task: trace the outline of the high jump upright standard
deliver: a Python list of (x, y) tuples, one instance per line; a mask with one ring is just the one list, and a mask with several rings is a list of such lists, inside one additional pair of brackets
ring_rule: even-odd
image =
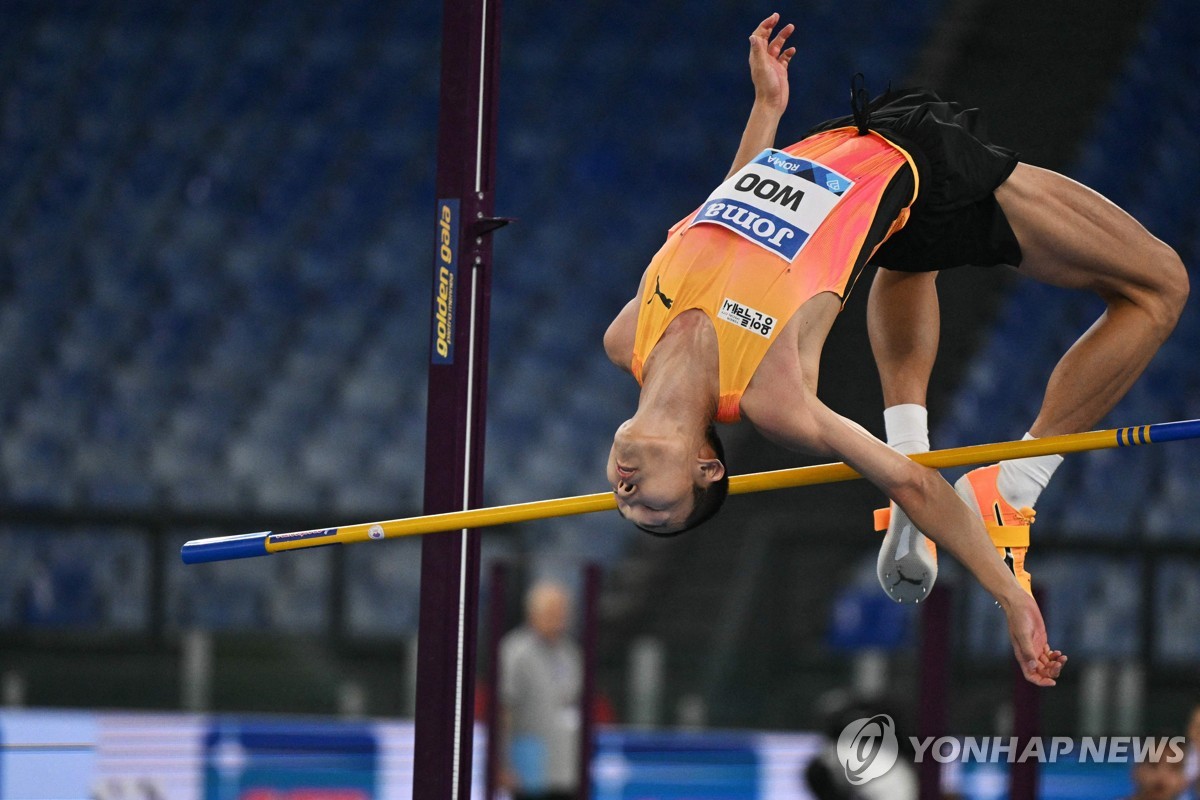
[[(443, 9), (431, 313), (432, 317), (425, 464), (424, 513), (456, 511), (481, 506), (492, 254), (490, 234), (504, 222), (493, 218), (500, 0), (443, 0)], [(471, 786), (474, 687), (480, 548), (478, 531), (463, 530), (445, 537), (426, 537), (422, 542), (413, 799), (418, 800), (467, 800)]]

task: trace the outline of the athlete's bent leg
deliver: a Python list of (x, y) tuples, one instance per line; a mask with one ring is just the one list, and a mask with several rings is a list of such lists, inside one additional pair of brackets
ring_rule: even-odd
[[(1040, 437), (1091, 429), (1125, 394), (1174, 327), (1188, 295), (1188, 274), (1176, 254), (1125, 212), (1089, 188), (1048, 170), (1021, 164), (995, 193), (1022, 248), (1021, 273), (1052, 285), (1092, 291), (1102, 298), (1108, 308), (1062, 357), (1051, 374), (1038, 416), (1026, 435)], [(991, 537), (1024, 588), (1030, 589), (1030, 576), (1024, 567), (1034, 506), (1062, 459), (1058, 455), (1008, 461), (968, 472), (954, 485), (959, 494), (984, 517)]]
[[(880, 268), (872, 284), (867, 311), (868, 331), (883, 390), (885, 427), (888, 444), (907, 456), (930, 450), (926, 406), (927, 388), (937, 354), (940, 332), (940, 310), (935, 282), (936, 273), (907, 273)], [(897, 602), (918, 602), (926, 597), (936, 582), (938, 571), (935, 545), (916, 529), (902, 509), (893, 502), (882, 517), (877, 511), (876, 530), (886, 530), (877, 559), (877, 578), (885, 592)]]
[(907, 273), (880, 268), (873, 280), (868, 300), (867, 319), (869, 338), (881, 381), (885, 408), (903, 404), (925, 405), (927, 388), (937, 354), (940, 332), (940, 311), (935, 281), (937, 272)]
[(1174, 327), (1188, 296), (1188, 274), (1176, 253), (1120, 208), (1089, 188), (1050, 171), (1021, 163), (995, 194), (1021, 246), (1023, 257), (1019, 272), (1052, 285), (1093, 291), (1105, 301), (1107, 309), (1060, 360), (1050, 378), (1039, 414), (1030, 431), (1036, 437), (1089, 430), (1123, 397)]

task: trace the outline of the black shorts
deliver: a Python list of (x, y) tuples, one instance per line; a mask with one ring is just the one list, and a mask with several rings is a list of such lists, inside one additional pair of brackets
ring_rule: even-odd
[[(977, 109), (963, 109), (927, 90), (917, 89), (886, 93), (871, 101), (869, 127), (911, 153), (919, 175), (918, 197), (905, 227), (882, 244), (870, 260), (872, 264), (900, 271), (925, 272), (966, 265), (989, 266), (1002, 264), (1019, 265), (1022, 256), (1019, 244), (993, 192), (1013, 172), (1018, 160), (1015, 152), (987, 142)], [(810, 134), (855, 124), (853, 117), (844, 117), (817, 125)]]

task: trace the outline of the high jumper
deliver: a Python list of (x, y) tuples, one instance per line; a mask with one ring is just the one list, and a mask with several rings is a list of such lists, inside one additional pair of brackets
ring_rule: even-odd
[(923, 90), (890, 92), (869, 102), (860, 88), (854, 92), (853, 116), (820, 124), (802, 142), (774, 150), (776, 128), (790, 96), (787, 69), (796, 49), (784, 46), (794, 27), (772, 14), (751, 34), (749, 62), (756, 98), (727, 178), (697, 210), (673, 226), (631, 298), (604, 335), (606, 353), (642, 385), (637, 411), (616, 432), (606, 471), (621, 514), (652, 534), (674, 536), (715, 515), (729, 489), (723, 450), (712, 423), (748, 419), (765, 437), (791, 449), (841, 458), (886, 493), (895, 505), (880, 561), (881, 573), (903, 566), (921, 568), (926, 590), (935, 573), (919, 530), (952, 552), (996, 599), (1007, 615), (1014, 651), (1028, 681), (1052, 686), (1067, 657), (1051, 649), (1022, 564), (1032, 506), (1058, 455), (1026, 460), (1002, 475), (996, 465), (968, 474), (956, 493), (936, 471), (920, 466), (823, 404), (816, 395), (819, 360), (825, 339), (854, 281), (868, 263), (882, 266), (870, 298), (871, 335), (889, 409), (889, 433), (900, 408), (921, 407), (937, 343), (936, 270), (967, 264), (1019, 266), (1024, 274), (1055, 285), (1091, 289), (1104, 299), (1109, 309), (1061, 360), (1050, 381), (1033, 437), (1079, 431), (1096, 422), (1121, 398), (1174, 326), (1187, 295), (1187, 274), (1176, 255), (1129, 216), (1091, 190), (1052, 172), (1018, 162), (1016, 155), (978, 137), (976, 115)]

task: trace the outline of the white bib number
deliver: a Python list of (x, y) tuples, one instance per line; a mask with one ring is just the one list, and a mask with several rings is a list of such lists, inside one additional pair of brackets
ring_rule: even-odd
[(850, 179), (818, 163), (769, 148), (717, 187), (697, 214), (689, 227), (701, 224), (721, 225), (791, 262), (853, 184)]

